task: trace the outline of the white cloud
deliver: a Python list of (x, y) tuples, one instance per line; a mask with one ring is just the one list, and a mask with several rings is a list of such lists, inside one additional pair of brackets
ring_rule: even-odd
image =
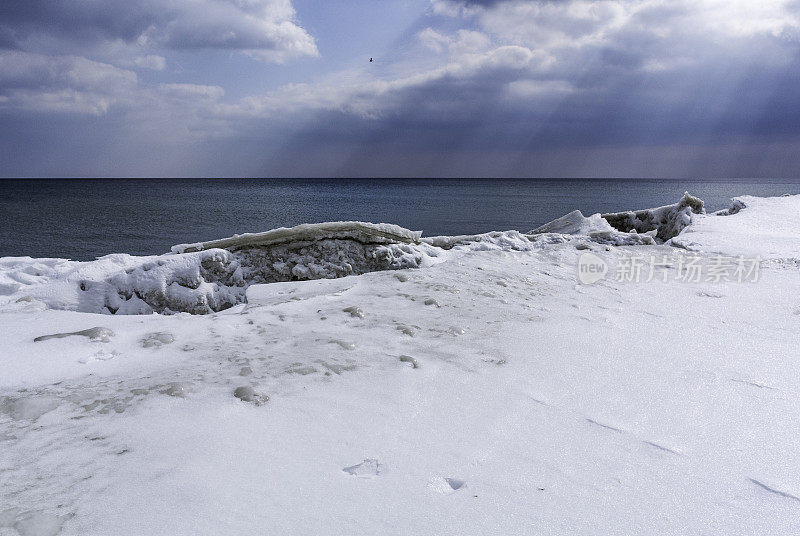
[(173, 83), (159, 85), (159, 91), (164, 95), (173, 98), (183, 99), (188, 98), (195, 98), (214, 100), (219, 100), (224, 96), (225, 92), (223, 88), (219, 86), (199, 85), (195, 84)]
[(137, 84), (137, 76), (134, 72), (75, 56), (49, 56), (16, 51), (0, 51), (0, 93), (5, 97), (3, 106), (35, 111), (47, 111), (104, 114), (117, 99), (135, 89)]
[(133, 59), (133, 63), (136, 67), (158, 71), (163, 71), (166, 67), (166, 60), (163, 56), (153, 55), (147, 55), (145, 56), (138, 56)]

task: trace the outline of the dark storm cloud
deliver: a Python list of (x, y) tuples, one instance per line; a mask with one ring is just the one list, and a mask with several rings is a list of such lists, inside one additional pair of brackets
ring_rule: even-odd
[[(432, 24), (404, 46), (403, 60), (389, 65), (380, 62), (311, 83), (286, 85), (269, 93), (224, 102), (224, 87), (171, 83), (142, 89), (133, 71), (82, 58), (49, 56), (28, 51), (0, 52), (0, 125), (12, 124), (20, 135), (0, 142), (0, 161), (12, 162), (27, 142), (39, 146), (21, 167), (3, 169), (57, 169), (58, 157), (73, 163), (74, 173), (218, 175), (604, 175), (625, 174), (643, 175), (800, 173), (800, 160), (788, 161), (800, 148), (800, 61), (798, 0), (790, 4), (673, 0), (433, 1), (441, 17), (428, 17)], [(4, 4), (0, 38), (21, 48), (49, 34), (69, 35), (72, 42), (114, 39), (180, 49), (270, 46), (247, 32), (250, 15), (231, 23), (217, 13), (190, 11), (188, 1), (110, 3), (120, 17), (109, 22), (96, 3), (71, 0), (53, 4), (76, 7), (71, 22), (47, 22), (61, 9), (42, 2)], [(202, 4), (242, 12), (258, 7), (262, 22), (280, 20), (262, 10), (269, 4), (281, 12), (289, 3), (238, 4), (201, 0)], [(64, 110), (93, 114), (90, 120), (46, 114)], [(220, 26), (237, 28), (235, 38), (215, 29)], [(38, 111), (37, 121), (24, 121), (26, 110)], [(74, 137), (58, 137), (62, 129), (72, 129)]]
[(93, 40), (103, 38), (120, 38), (127, 41), (134, 40), (151, 25), (159, 21), (159, 14), (163, 14), (164, 9), (153, 9), (144, 2), (87, 1), (7, 0), (0, 4), (0, 25), (4, 33), (16, 41), (24, 41), (29, 34), (47, 31), (63, 35), (75, 40)]
[(292, 22), (294, 12), (289, 0), (266, 0), (247, 2), (199, 0), (59, 0), (6, 0), (0, 6), (0, 40), (8, 46), (52, 52), (60, 40), (76, 44), (118, 40), (135, 45), (180, 49), (203, 48), (246, 49), (273, 51), (292, 50), (298, 53), (316, 54), (313, 39), (301, 28)]

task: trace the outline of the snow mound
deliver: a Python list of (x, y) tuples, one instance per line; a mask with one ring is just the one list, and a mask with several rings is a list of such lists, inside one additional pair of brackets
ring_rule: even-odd
[(582, 214), (580, 210), (576, 210), (530, 231), (528, 234), (559, 233), (560, 234), (588, 234), (591, 232), (601, 232), (614, 230), (608, 222), (599, 214), (595, 214), (587, 218)]
[(693, 215), (698, 214), (705, 214), (704, 201), (685, 192), (683, 197), (678, 203), (655, 208), (633, 211), (603, 214), (602, 217), (615, 229), (625, 232), (634, 230), (638, 233), (645, 233), (655, 230), (657, 238), (663, 241), (668, 240), (676, 236), (685, 228), (691, 224)]
[(523, 234), (517, 231), (495, 231), (486, 233), (471, 235), (443, 236), (428, 237), (422, 238), (419, 242), (438, 248), (446, 250), (454, 249), (465, 249), (473, 251), (495, 250), (508, 251), (527, 251), (533, 249), (530, 240)]

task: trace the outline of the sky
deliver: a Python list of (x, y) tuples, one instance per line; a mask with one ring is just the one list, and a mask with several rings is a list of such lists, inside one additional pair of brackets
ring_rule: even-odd
[(326, 0), (2, 0), (0, 16), (0, 176), (513, 177), (800, 177), (800, 0)]

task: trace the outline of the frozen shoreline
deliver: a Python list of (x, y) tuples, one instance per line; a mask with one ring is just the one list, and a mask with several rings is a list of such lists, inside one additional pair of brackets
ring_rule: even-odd
[(221, 311), (246, 301), (246, 288), (253, 284), (335, 278), (372, 272), (429, 266), (446, 258), (448, 250), (461, 247), (509, 248), (522, 251), (536, 249), (553, 242), (564, 242), (580, 237), (595, 243), (613, 245), (651, 245), (671, 239), (691, 223), (693, 214), (704, 214), (703, 201), (686, 193), (678, 203), (657, 208), (587, 217), (576, 211), (525, 234), (514, 231), (484, 233), (479, 235), (422, 237), (422, 233), (383, 223), (343, 222), (308, 224), (200, 243), (175, 245), (171, 254), (143, 257), (115, 253), (90, 262), (75, 262), (62, 259), (0, 258), (0, 296), (6, 295), (11, 299), (37, 299), (51, 308), (111, 314), (189, 313), (204, 314)]
[[(336, 236), (304, 235), (304, 246), (249, 243), (247, 255), (231, 246), (145, 258), (115, 254), (86, 264), (56, 259), (0, 258), (0, 316), (6, 334), (0, 363), (0, 534), (54, 534), (405, 533), (687, 534), (706, 531), (728, 534), (786, 534), (795, 531), (800, 492), (796, 349), (800, 343), (800, 196), (775, 198), (742, 197), (731, 215), (697, 214), (691, 203), (665, 210), (614, 216), (615, 226), (630, 225), (635, 234), (611, 227), (608, 219), (574, 213), (527, 234), (510, 231), (463, 237), (423, 237), (401, 233), (376, 244), (357, 223)], [(744, 256), (763, 259), (759, 281), (617, 281), (610, 275), (591, 285), (580, 285), (575, 274), (581, 256), (590, 253), (614, 268), (625, 255), (669, 256), (688, 251), (705, 258)], [(149, 315), (156, 301), (143, 288), (182, 304), (172, 315)], [(132, 295), (112, 316), (107, 306), (123, 289)], [(221, 313), (212, 311), (225, 292), (237, 292)], [(299, 255), (291, 267), (275, 267), (288, 253)]]

